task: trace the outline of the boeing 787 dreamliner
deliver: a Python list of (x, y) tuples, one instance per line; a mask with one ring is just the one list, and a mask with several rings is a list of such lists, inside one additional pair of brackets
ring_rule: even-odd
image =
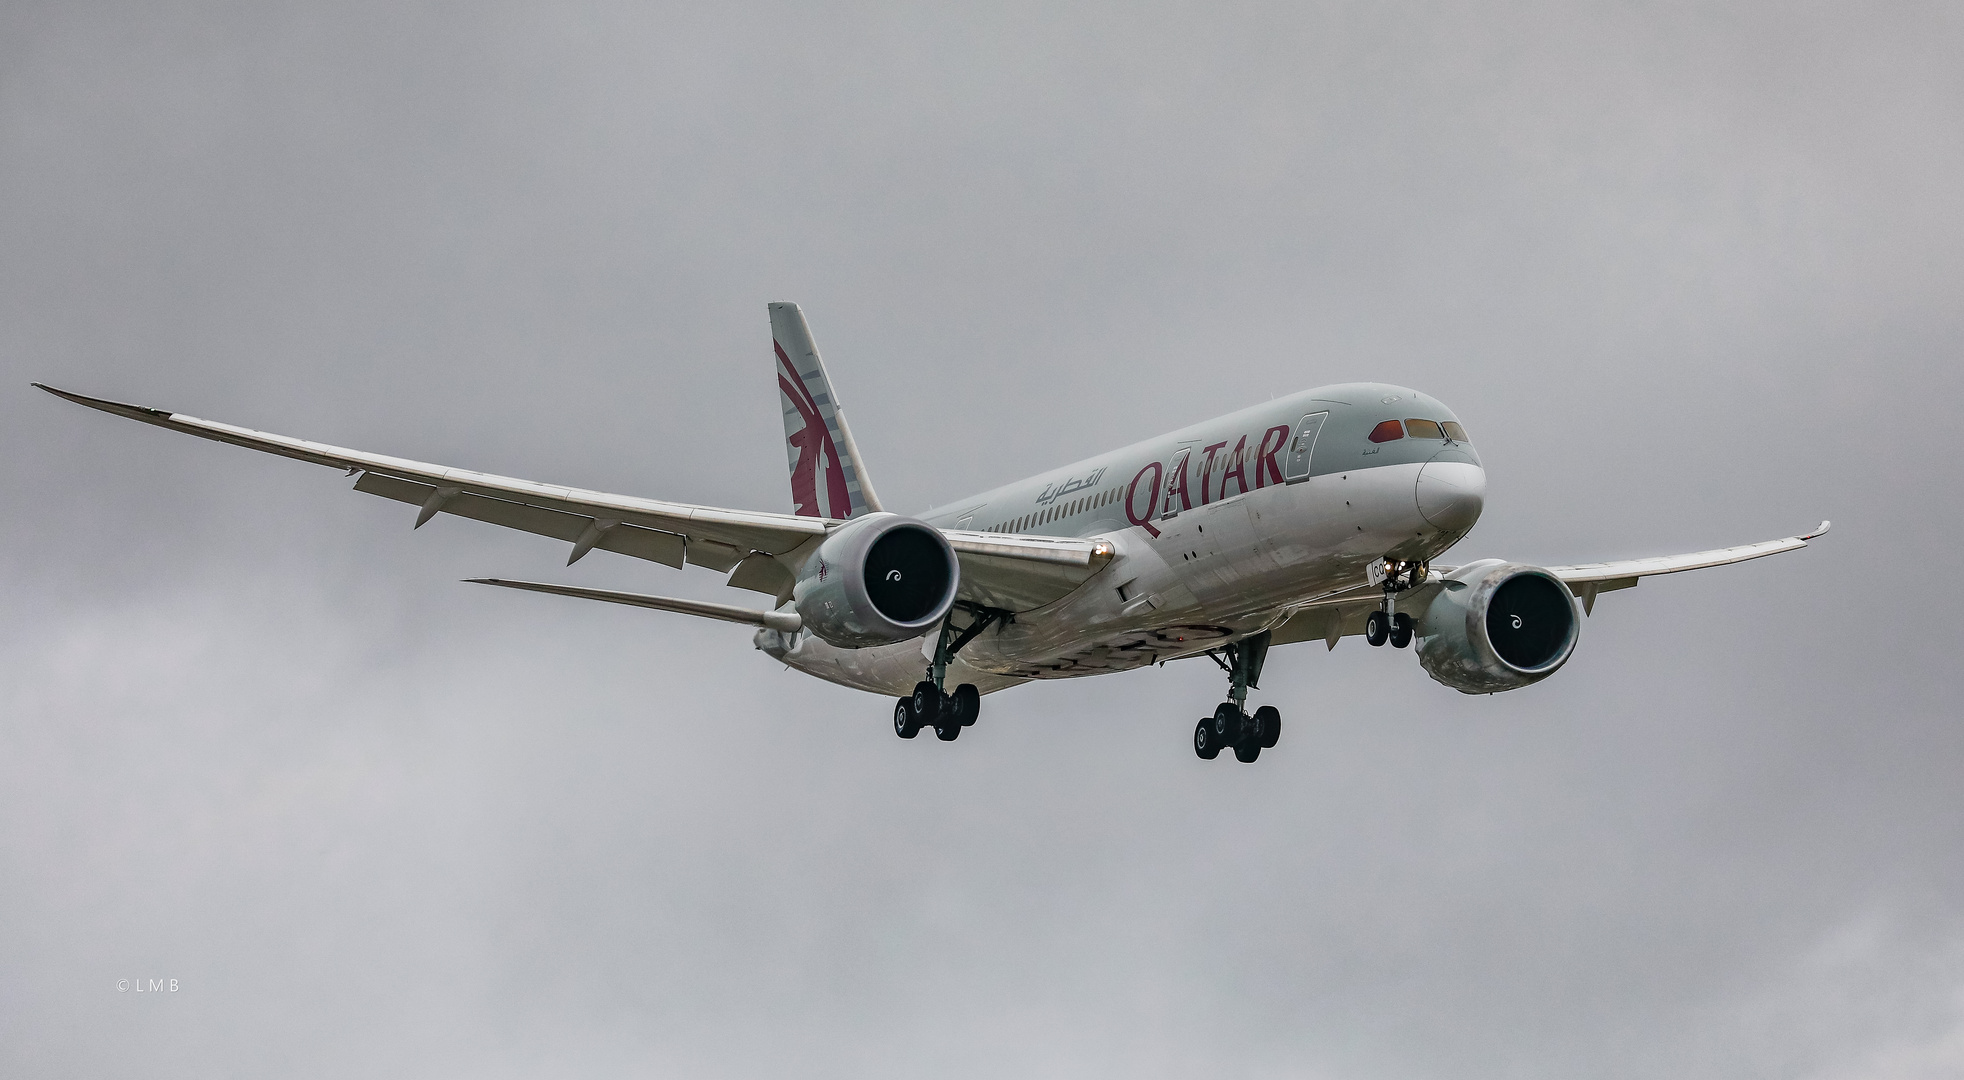
[(1179, 658), (1210, 656), (1227, 674), (1227, 699), (1193, 729), (1194, 752), (1211, 760), (1225, 747), (1249, 763), (1281, 736), (1275, 707), (1246, 708), (1272, 646), (1361, 635), (1372, 646), (1410, 647), (1433, 680), (1471, 695), (1521, 688), (1552, 675), (1568, 660), (1599, 594), (1636, 585), (1640, 578), (1734, 563), (1797, 549), (1829, 529), (1739, 547), (1627, 561), (1541, 567), (1496, 559), (1434, 565), (1480, 519), (1486, 482), (1481, 459), (1459, 419), (1444, 403), (1409, 388), (1367, 382), (1318, 387), (1126, 446), (911, 517), (886, 510), (877, 496), (802, 313), (794, 303), (768, 305), (790, 474), (791, 514), (706, 507), (536, 483), (321, 444), (42, 387), (78, 404), (188, 434), (347, 470), (359, 491), (417, 506), (416, 528), (442, 512), (551, 537), (570, 545), (569, 565), (597, 549), (677, 567), (701, 566), (773, 601), (767, 609), (509, 579), (471, 579), (484, 584), (644, 607), (755, 626), (756, 649), (814, 677), (892, 698), (895, 733), (913, 739), (924, 726), (950, 742), (978, 718), (981, 696), (1034, 680), (1109, 674)]

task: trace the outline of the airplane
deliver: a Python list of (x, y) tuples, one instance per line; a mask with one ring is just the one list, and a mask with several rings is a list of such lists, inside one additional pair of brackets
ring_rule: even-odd
[(355, 490), (416, 506), (415, 529), (442, 512), (569, 542), (568, 566), (597, 549), (668, 565), (728, 573), (727, 585), (772, 597), (769, 609), (494, 577), (469, 582), (680, 613), (752, 626), (754, 648), (792, 668), (834, 683), (892, 698), (895, 734), (911, 740), (924, 728), (951, 742), (978, 719), (981, 696), (1033, 681), (1100, 675), (1205, 655), (1227, 674), (1227, 699), (1194, 727), (1192, 747), (1205, 760), (1228, 748), (1247, 763), (1279, 740), (1282, 716), (1272, 704), (1246, 711), (1273, 646), (1361, 635), (1370, 646), (1411, 647), (1429, 677), (1464, 694), (1488, 694), (1526, 687), (1556, 673), (1575, 651), (1582, 621), (1603, 593), (1634, 587), (1642, 578), (1735, 563), (1799, 549), (1830, 528), (1749, 545), (1671, 556), (1544, 567), (1490, 558), (1455, 566), (1432, 564), (1474, 528), (1484, 506), (1485, 468), (1458, 417), (1441, 401), (1406, 387), (1363, 382), (1314, 388), (1126, 446), (912, 516), (888, 511), (878, 497), (801, 309), (791, 302), (768, 305), (792, 496), (791, 514), (690, 505), (527, 481), (347, 449), (33, 385), (77, 404), (187, 434), (346, 470)]

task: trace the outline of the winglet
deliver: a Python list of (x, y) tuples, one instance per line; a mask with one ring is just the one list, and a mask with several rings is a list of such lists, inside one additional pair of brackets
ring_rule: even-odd
[(1830, 530), (1831, 526), (1831, 521), (1823, 520), (1815, 531), (1811, 533), (1800, 535), (1797, 539), (1804, 541), (1812, 540), (1827, 534)]

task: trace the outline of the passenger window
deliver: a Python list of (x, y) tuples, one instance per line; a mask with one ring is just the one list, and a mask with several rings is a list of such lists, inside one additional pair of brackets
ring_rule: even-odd
[(1442, 440), (1446, 437), (1438, 422), (1426, 419), (1406, 419), (1405, 424), (1408, 435), (1416, 439), (1429, 439)]
[(1374, 443), (1380, 443), (1397, 440), (1404, 437), (1404, 432), (1399, 420), (1386, 420), (1375, 427), (1369, 435), (1369, 440)]
[(1442, 426), (1448, 438), (1458, 442), (1465, 442), (1469, 441), (1462, 426), (1455, 421), (1445, 421)]

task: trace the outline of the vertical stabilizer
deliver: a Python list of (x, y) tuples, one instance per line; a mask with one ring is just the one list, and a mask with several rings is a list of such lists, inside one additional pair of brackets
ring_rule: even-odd
[(801, 516), (850, 518), (881, 509), (800, 308), (794, 303), (770, 303), (769, 309), (790, 471), (794, 512)]

